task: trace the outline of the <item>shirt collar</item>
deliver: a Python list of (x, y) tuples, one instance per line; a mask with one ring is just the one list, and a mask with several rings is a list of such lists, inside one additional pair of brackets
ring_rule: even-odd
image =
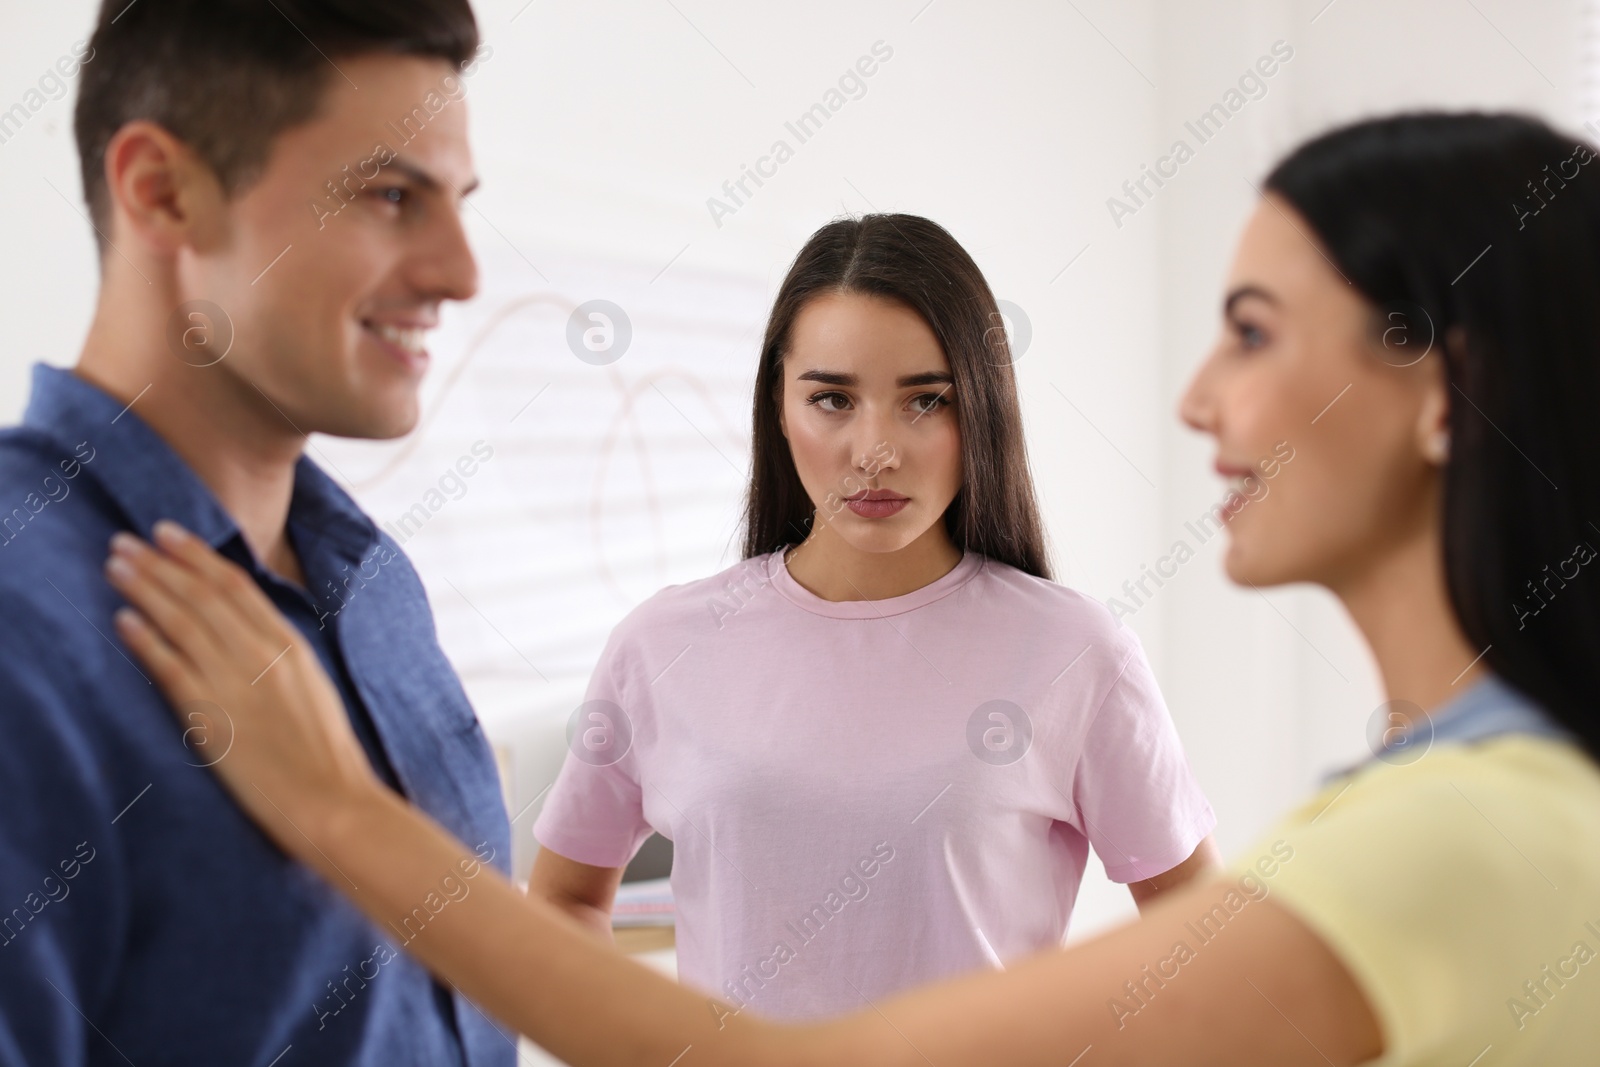
[(1364, 760), (1324, 776), (1324, 785), (1347, 776), (1375, 762), (1409, 763), (1421, 758), (1433, 745), (1467, 743), (1507, 734), (1522, 734), (1561, 740), (1574, 740), (1573, 735), (1540, 706), (1495, 674), (1487, 673), (1466, 690), (1438, 707), (1416, 722), (1410, 723), (1402, 735)]
[[(137, 400), (127, 405), (68, 370), (40, 363), (34, 365), (31, 393), (22, 424), (49, 437), (69, 451), (85, 444), (94, 451), (84, 466), (126, 515), (133, 530), (148, 539), (155, 521), (164, 518), (177, 522), (218, 549), (239, 535), (238, 526), (199, 477), (135, 411)], [(359, 559), (377, 538), (376, 526), (321, 468), (302, 453), (296, 464), (289, 520), (317, 542), (325, 539), (346, 554)], [(296, 550), (308, 556), (310, 545), (302, 539)]]

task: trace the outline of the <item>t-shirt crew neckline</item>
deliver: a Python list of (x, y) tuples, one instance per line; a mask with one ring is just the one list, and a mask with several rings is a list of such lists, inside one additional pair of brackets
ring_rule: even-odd
[(785, 555), (791, 546), (785, 546), (769, 556), (769, 577), (776, 589), (789, 601), (809, 612), (831, 618), (852, 620), (877, 619), (903, 614), (931, 604), (958, 590), (981, 570), (987, 559), (978, 552), (966, 551), (960, 561), (948, 572), (929, 584), (900, 596), (875, 600), (829, 601), (811, 592), (794, 579), (787, 568)]

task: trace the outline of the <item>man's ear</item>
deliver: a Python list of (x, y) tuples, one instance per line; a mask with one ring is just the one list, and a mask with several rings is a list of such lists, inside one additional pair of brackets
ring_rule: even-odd
[(219, 242), (226, 197), (214, 172), (193, 150), (160, 125), (143, 119), (125, 124), (110, 140), (105, 151), (105, 176), (113, 228), (119, 240), (128, 239), (159, 254), (172, 254), (184, 246), (209, 247)]
[(1434, 360), (1425, 359), (1417, 366), (1426, 376), (1422, 401), (1418, 413), (1415, 433), (1418, 450), (1426, 461), (1436, 466), (1445, 466), (1450, 454), (1450, 437), (1449, 420), (1451, 404), (1447, 371), (1447, 361), (1459, 366), (1465, 356), (1466, 336), (1462, 327), (1453, 326), (1445, 333), (1443, 349)]

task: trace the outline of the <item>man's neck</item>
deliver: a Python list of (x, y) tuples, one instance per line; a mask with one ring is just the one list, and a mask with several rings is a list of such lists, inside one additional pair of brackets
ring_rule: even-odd
[(105, 308), (100, 309), (73, 373), (124, 403), (152, 428), (208, 487), (239, 528), (248, 547), (267, 568), (302, 585), (306, 582), (286, 533), (296, 465), (306, 439), (251, 386), (220, 366), (192, 368), (167, 351), (146, 352), (130, 350), (126, 337), (164, 337), (164, 324), (144, 324), (145, 328), (108, 329)]

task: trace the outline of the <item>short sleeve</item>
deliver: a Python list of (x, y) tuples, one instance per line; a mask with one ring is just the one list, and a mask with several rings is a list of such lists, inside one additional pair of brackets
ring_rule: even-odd
[(1112, 880), (1124, 883), (1149, 879), (1182, 863), (1215, 827), (1215, 815), (1194, 776), (1143, 650), (1136, 641), (1118, 677), (1107, 691), (1085, 737), (1073, 783), (1073, 799), (1087, 837)]
[(610, 868), (625, 866), (652, 831), (645, 818), (638, 768), (637, 733), (648, 713), (641, 694), (645, 687), (632, 684), (627, 632), (621, 625), (612, 634), (592, 674), (576, 724), (572, 727), (566, 758), (532, 831), (540, 845), (576, 862)]
[(1600, 986), (1575, 977), (1574, 942), (1584, 941), (1583, 959), (1592, 956), (1595, 893), (1600, 883), (1600, 785), (1592, 765), (1560, 744), (1518, 738), (1487, 745), (1433, 751), (1414, 765), (1376, 765), (1330, 788), (1229, 865), (1230, 874), (1254, 876), (1277, 902), (1307, 925), (1343, 962), (1381, 1023), (1387, 1048), (1380, 1064), (1468, 1062), (1487, 1045), (1516, 1045), (1531, 1055), (1516, 1062), (1581, 1062), (1530, 1047), (1530, 1039), (1567, 1040), (1580, 1029), (1592, 1043)]

